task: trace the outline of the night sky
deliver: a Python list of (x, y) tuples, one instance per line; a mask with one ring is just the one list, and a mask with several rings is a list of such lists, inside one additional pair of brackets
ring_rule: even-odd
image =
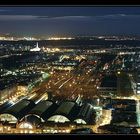
[(47, 37), (52, 36), (64, 36), (87, 35), (139, 35), (140, 33), (140, 7), (0, 7), (0, 34), (7, 34), (21, 36), (43, 36)]

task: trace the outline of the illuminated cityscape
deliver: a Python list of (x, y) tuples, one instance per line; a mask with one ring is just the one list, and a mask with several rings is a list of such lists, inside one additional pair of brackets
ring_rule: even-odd
[[(87, 23), (91, 15), (86, 15), (87, 17), (79, 15), (60, 15), (54, 16), (53, 14), (48, 16), (43, 15), (31, 16), (33, 11), (37, 11), (36, 9), (26, 15), (22, 15), (25, 10), (21, 11), (14, 8), (5, 9), (5, 11), (16, 11), (17, 16), (13, 15), (9, 16), (6, 12), (5, 15), (0, 10), (0, 21), (3, 22), (0, 28), (0, 84), (0, 134), (84, 134), (140, 134), (140, 70), (140, 36), (136, 34), (134, 35), (127, 34), (113, 35), (118, 32), (113, 29), (114, 34), (105, 34), (101, 32), (97, 34), (89, 30), (86, 31), (93, 35), (89, 35), (80, 32), (84, 28), (81, 29), (77, 35), (73, 34), (70, 35), (63, 32), (64, 30), (58, 34), (58, 30), (55, 28), (54, 34), (49, 33), (50, 30), (43, 27), (47, 24), (45, 21), (55, 23), (57, 26), (58, 20), (69, 22), (75, 22), (73, 29), (78, 21), (77, 28), (81, 22)], [(3, 23), (7, 21), (7, 16), (12, 27), (15, 26), (11, 23), (18, 19), (18, 24), (27, 20), (33, 23), (32, 27), (38, 25), (42, 33), (38, 31), (38, 36), (30, 34), (35, 31), (26, 30), (23, 35), (15, 35), (17, 33), (22, 31), (15, 28), (15, 33), (14, 35), (8, 24), (6, 28)], [(98, 20), (102, 22), (110, 17), (112, 21), (115, 17), (121, 21), (127, 14), (114, 14), (110, 15), (109, 13), (106, 15), (95, 15)], [(4, 33), (4, 26), (6, 33), (8, 25), (9, 30), (9, 34)], [(129, 13), (127, 20), (135, 13)], [(94, 6), (93, 11), (98, 13), (98, 10)], [(107, 11), (109, 10), (105, 8), (102, 12)], [(84, 14), (82, 9), (78, 11)], [(32, 20), (36, 20), (37, 24), (33, 22)], [(26, 22), (25, 26), (29, 25), (27, 21)], [(44, 33), (45, 29), (47, 32), (45, 36)], [(134, 19), (140, 15), (135, 15)], [(29, 12), (29, 6), (26, 10)], [(21, 13), (21, 17), (17, 14)], [(139, 24), (140, 20), (136, 20)], [(70, 27), (69, 33), (72, 29)], [(135, 11), (140, 11), (139, 9)]]

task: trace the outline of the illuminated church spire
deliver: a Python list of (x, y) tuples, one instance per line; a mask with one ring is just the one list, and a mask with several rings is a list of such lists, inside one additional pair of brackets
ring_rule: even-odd
[(36, 47), (30, 50), (31, 51), (40, 51), (41, 50), (38, 45), (38, 43), (37, 41)]
[(38, 46), (38, 42), (37, 41), (36, 48), (40, 48)]

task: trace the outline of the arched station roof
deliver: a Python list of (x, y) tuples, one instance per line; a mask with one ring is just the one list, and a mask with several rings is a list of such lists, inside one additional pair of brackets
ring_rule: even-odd
[(27, 114), (35, 105), (35, 103), (33, 101), (25, 99), (24, 99), (20, 101), (19, 102), (12, 106), (11, 106), (5, 110), (4, 110), (2, 114), (10, 114), (14, 116), (19, 120), (20, 119), (24, 116), (26, 115), (24, 114)]

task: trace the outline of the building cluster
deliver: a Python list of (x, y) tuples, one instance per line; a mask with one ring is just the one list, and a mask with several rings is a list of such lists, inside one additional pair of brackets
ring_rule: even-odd
[(104, 109), (112, 111), (111, 112), (111, 120), (109, 124), (103, 125), (98, 128), (99, 131), (103, 131), (107, 133), (122, 134), (128, 134), (132, 133), (130, 131), (133, 129), (139, 128), (140, 123), (139, 122), (139, 116), (140, 112), (139, 107), (139, 101), (138, 101), (131, 99), (111, 99), (104, 107)]
[[(74, 46), (70, 46), (67, 50), (63, 45), (62, 49), (58, 46), (52, 47), (39, 47), (38, 43), (34, 46), (30, 44), (30, 46), (20, 43), (20, 47), (13, 44), (11, 49), (10, 49), (0, 57), (0, 72), (1, 76), (0, 85), (0, 97), (1, 101), (0, 110), (0, 132), (5, 133), (5, 132), (14, 133), (25, 133), (31, 130), (35, 133), (38, 131), (42, 133), (56, 133), (60, 132), (68, 133), (73, 126), (86, 126), (92, 128), (103, 128), (103, 132), (113, 133), (122, 132), (116, 128), (118, 127), (139, 127), (140, 123), (140, 105), (138, 100), (140, 92), (140, 81), (139, 66), (139, 53), (132, 48), (130, 50), (126, 48), (123, 50), (118, 46), (114, 48), (84, 49), (69, 49)], [(26, 88), (20, 87), (16, 85), (26, 85)], [(52, 38), (54, 40), (64, 40), (66, 39)], [(135, 96), (134, 100), (129, 99), (132, 95)], [(6, 46), (2, 45), (1, 50)], [(104, 37), (100, 37), (99, 39), (104, 39)], [(26, 48), (22, 48), (23, 45)]]
[(123, 123), (127, 125), (129, 125), (126, 123), (129, 123), (134, 126), (135, 124), (136, 126), (138, 122), (137, 121), (137, 113), (139, 113), (139, 111), (137, 107), (139, 105), (139, 101), (138, 101), (131, 99), (112, 99), (108, 104), (107, 103), (105, 108), (107, 108), (111, 110), (112, 110), (112, 119), (111, 124), (116, 124), (121, 125)]

